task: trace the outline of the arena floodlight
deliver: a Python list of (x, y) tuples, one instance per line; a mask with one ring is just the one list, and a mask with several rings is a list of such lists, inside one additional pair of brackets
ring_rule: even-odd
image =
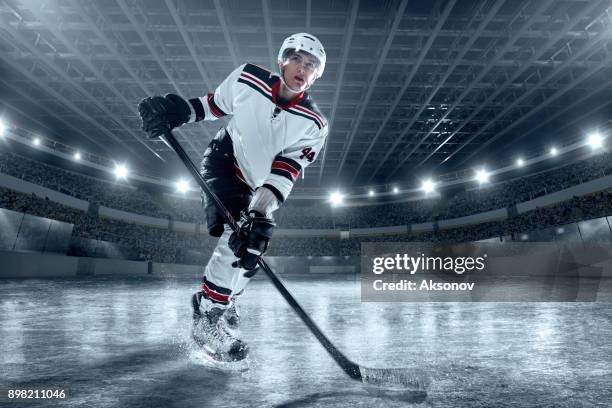
[(189, 184), (186, 180), (182, 179), (181, 179), (176, 182), (176, 189), (179, 193), (183, 194), (189, 191), (190, 189)]
[(399, 190), (398, 187), (394, 187), (393, 189), (393, 193), (396, 194), (400, 191)]
[(524, 165), (524, 160), (522, 158), (518, 158), (516, 162), (516, 165), (519, 167), (523, 167)]
[(80, 151), (79, 153), (78, 151), (74, 153), (73, 157), (75, 161), (79, 161), (81, 160), (81, 156)]
[(481, 184), (488, 182), (490, 177), (490, 175), (484, 168), (482, 169), (481, 169), (476, 172), (475, 179), (477, 181)]
[(335, 191), (331, 193), (330, 196), (329, 200), (332, 205), (333, 206), (337, 206), (342, 204), (344, 197), (339, 191)]
[(5, 129), (6, 131), (6, 126), (2, 120), (0, 118), (0, 137), (3, 137), (4, 135)]
[(435, 184), (431, 179), (427, 179), (422, 182), (421, 189), (427, 194), (432, 193), (435, 189)]
[(600, 148), (603, 146), (603, 139), (601, 135), (597, 132), (593, 132), (595, 133), (589, 134), (587, 140), (587, 144), (592, 147), (591, 148), (595, 149)]
[(373, 197), (375, 194), (374, 190), (370, 189), (368, 192), (368, 196), (371, 197)]
[(119, 165), (116, 165), (114, 171), (115, 176), (119, 179), (123, 179), (127, 178), (128, 172), (127, 167), (123, 164)]
[(40, 138), (36, 137), (35, 139), (34, 137), (33, 143), (35, 146), (39, 146), (41, 142)]
[(550, 149), (550, 155), (553, 156), (553, 157), (558, 155), (558, 150), (554, 147)]

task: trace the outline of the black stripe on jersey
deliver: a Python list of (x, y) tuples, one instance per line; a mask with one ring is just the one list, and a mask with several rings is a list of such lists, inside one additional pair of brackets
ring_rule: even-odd
[(324, 116), (320, 111), (315, 103), (314, 103), (310, 97), (310, 95), (306, 93), (304, 97), (297, 105), (305, 108), (313, 112), (319, 116), (319, 117), (324, 118)]
[(252, 75), (269, 86), (271, 88), (275, 84), (279, 77), (271, 74), (268, 70), (253, 64), (246, 64), (242, 71)]
[(273, 193), (280, 203), (283, 203), (285, 199), (281, 192), (275, 187), (273, 185), (265, 183), (262, 187), (266, 187), (268, 189)]
[(239, 77), (238, 82), (245, 84), (253, 89), (258, 92), (272, 102), (272, 99), (270, 95), (266, 93), (258, 87), (248, 81), (241, 78), (240, 79)]
[(293, 183), (294, 181), (294, 179), (292, 175), (289, 171), (281, 169), (279, 169), (273, 168), (275, 169), (271, 169), (271, 174), (274, 174), (285, 177)]
[(285, 157), (278, 155), (274, 158), (274, 161), (280, 161), (286, 163), (291, 166), (299, 173), (302, 169), (301, 165), (296, 161), (290, 158)]
[(218, 107), (214, 100), (214, 93), (213, 95), (212, 93), (208, 95), (208, 100), (211, 110), (211, 111), (218, 119), (227, 115), (223, 110)]
[(314, 122), (319, 129), (321, 129), (322, 128), (317, 119), (316, 121), (316, 118), (307, 115), (293, 109), (288, 109), (290, 110), (286, 110), (286, 112), (299, 116), (303, 117), (310, 120)]
[(196, 115), (196, 120), (194, 121), (199, 121), (203, 120), (205, 116), (205, 112), (202, 104), (199, 98), (195, 98), (193, 99), (189, 99), (189, 102), (193, 108)]
[(318, 108), (318, 106), (314, 103), (310, 97), (310, 95), (306, 93), (302, 99), (297, 105), (310, 111), (315, 115), (318, 116), (320, 121), (322, 122), (323, 126), (327, 125), (327, 121), (325, 117)]
[(203, 283), (210, 289), (220, 294), (225, 295), (231, 295), (231, 289), (225, 288), (218, 286), (211, 282), (206, 279), (206, 277), (202, 277), (202, 283)]

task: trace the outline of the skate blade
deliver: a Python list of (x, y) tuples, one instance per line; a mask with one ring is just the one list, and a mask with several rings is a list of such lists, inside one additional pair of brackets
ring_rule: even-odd
[(191, 353), (192, 361), (198, 364), (212, 368), (228, 371), (232, 371), (243, 372), (249, 370), (249, 363), (248, 358), (243, 358), (245, 359), (235, 361), (224, 359), (217, 353), (211, 352), (205, 348), (199, 347), (197, 349), (193, 349)]

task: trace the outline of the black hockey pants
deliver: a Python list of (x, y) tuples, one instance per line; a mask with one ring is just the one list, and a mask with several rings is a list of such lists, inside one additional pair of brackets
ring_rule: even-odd
[[(246, 183), (239, 179), (236, 172), (238, 168), (234, 157), (232, 140), (226, 129), (222, 128), (213, 139), (204, 153), (200, 171), (209, 186), (228, 210), (234, 219), (239, 220), (241, 211), (246, 211), (252, 198), (253, 191)], [(205, 209), (209, 234), (215, 237), (220, 237), (224, 230), (224, 220), (222, 214), (218, 211), (214, 202), (207, 197), (203, 197), (203, 202)]]

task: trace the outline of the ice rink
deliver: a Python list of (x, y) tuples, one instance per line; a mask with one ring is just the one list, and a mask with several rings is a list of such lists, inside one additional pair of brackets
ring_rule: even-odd
[(3, 402), (3, 406), (122, 407), (306, 407), (341, 406), (364, 407), (426, 406), (445, 407), (474, 406), (603, 407), (612, 404), (610, 380), (612, 373), (612, 311), (607, 303), (361, 303), (358, 281), (344, 277), (321, 279), (291, 278), (286, 285), (335, 344), (353, 361), (372, 367), (420, 367), (430, 374), (432, 383), (426, 395), (383, 393), (349, 379), (335, 364), (267, 280), (259, 275), (240, 300), (243, 336), (252, 349), (247, 363), (229, 370), (213, 366), (192, 349), (189, 335), (190, 313), (189, 299), (198, 282), (191, 277), (153, 278), (92, 277), (87, 279), (3, 280), (0, 286), (1, 388), (66, 388), (69, 397), (64, 401)]

